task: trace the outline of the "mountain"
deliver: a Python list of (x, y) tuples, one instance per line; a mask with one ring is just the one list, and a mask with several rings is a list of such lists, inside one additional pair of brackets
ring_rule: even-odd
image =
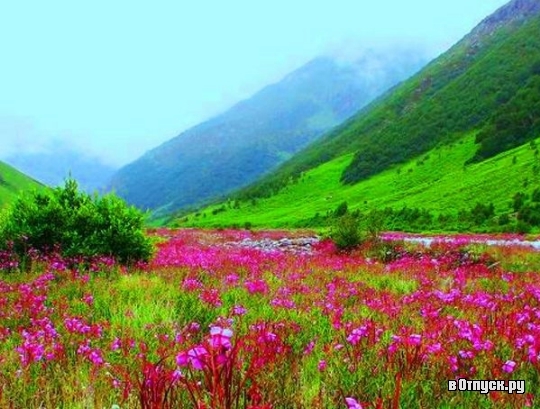
[(91, 193), (102, 190), (117, 169), (102, 162), (97, 158), (87, 155), (80, 151), (66, 146), (59, 145), (53, 149), (41, 152), (20, 152), (4, 158), (6, 162), (27, 174), (49, 186), (55, 186), (62, 185), (65, 179), (70, 175), (77, 180), (81, 189)]
[(43, 188), (43, 185), (5, 163), (0, 161), (0, 209), (1, 209), (11, 202), (18, 196), (20, 192)]
[[(476, 199), (497, 202), (501, 212), (518, 188), (531, 190), (538, 182), (537, 150), (528, 148), (528, 143), (540, 136), (540, 2), (536, 0), (514, 0), (498, 10), (479, 24), (470, 34), (414, 76), (381, 97), (257, 182), (235, 194), (235, 208), (229, 209), (224, 203), (201, 212), (210, 217), (197, 221), (190, 217), (190, 224), (220, 224), (232, 219), (239, 223), (256, 220), (275, 220), (279, 212), (283, 224), (301, 224), (316, 213), (325, 214), (341, 201), (346, 200), (351, 208), (364, 209), (381, 206), (419, 205), (440, 211), (440, 202), (445, 203), (445, 210), (452, 211), (471, 206)], [(437, 165), (445, 163), (445, 154), (459, 161), (448, 169), (454, 183), (447, 184)], [(525, 151), (531, 154), (518, 166), (506, 157), (516, 149), (516, 159)], [(433, 162), (431, 166), (413, 166)], [(374, 182), (387, 184), (386, 189)]]
[(170, 211), (196, 205), (225, 194), (252, 182), (284, 161), (364, 106), (387, 89), (419, 69), (425, 63), (421, 54), (401, 50), (390, 54), (367, 52), (353, 61), (339, 61), (329, 58), (317, 58), (287, 76), (279, 82), (263, 89), (250, 98), (237, 104), (224, 113), (190, 129), (146, 154), (134, 162), (119, 170), (114, 176), (110, 185), (119, 195), (138, 207)]

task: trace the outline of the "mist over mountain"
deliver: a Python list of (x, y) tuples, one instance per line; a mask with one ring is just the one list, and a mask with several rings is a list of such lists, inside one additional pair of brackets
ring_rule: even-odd
[(171, 211), (202, 203), (249, 184), (287, 159), (332, 128), (345, 120), (391, 87), (408, 77), (422, 67), (426, 60), (423, 52), (394, 52), (390, 55), (368, 50), (352, 61), (323, 57), (315, 59), (288, 75), (279, 82), (266, 87), (248, 99), (240, 102), (222, 114), (185, 131), (175, 138), (148, 152), (137, 160), (119, 170), (113, 177), (109, 187), (129, 202), (143, 208)]
[(388, 92), (345, 122), (323, 136), (273, 171), (231, 196), (231, 201), (197, 213), (206, 215), (203, 221), (189, 215), (190, 224), (215, 226), (248, 223), (253, 225), (287, 223), (299, 225), (333, 212), (336, 206), (346, 201), (351, 209), (363, 211), (381, 206), (430, 209), (449, 215), (449, 219), (479, 203), (512, 221), (526, 216), (530, 222), (540, 226), (540, 207), (538, 218), (516, 214), (517, 209), (509, 206), (515, 194), (532, 196), (540, 181), (540, 162), (538, 148), (540, 132), (540, 2), (536, 0), (513, 0), (482, 21), (464, 38), (413, 76)]
[(55, 186), (62, 185), (65, 179), (70, 176), (76, 179), (82, 189), (90, 193), (102, 190), (116, 169), (97, 158), (86, 154), (73, 148), (59, 144), (42, 151), (26, 152), (13, 153), (2, 159), (7, 163), (35, 179), (49, 186)]

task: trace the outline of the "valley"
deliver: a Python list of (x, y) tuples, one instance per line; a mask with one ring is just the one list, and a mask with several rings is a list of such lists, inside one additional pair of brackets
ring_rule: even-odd
[[(410, 44), (405, 48), (380, 41), (381, 49), (325, 46), (326, 54), (306, 60), (291, 49), (279, 57), (279, 46), (255, 41), (246, 50), (237, 45), (245, 37), (256, 37), (257, 26), (214, 5), (197, 18), (187, 12), (199, 3), (182, 4), (167, 25), (152, 6), (136, 19), (137, 3), (122, 8), (110, 25), (124, 36), (110, 34), (91, 54), (96, 25), (54, 58), (69, 55), (70, 63), (59, 84), (47, 67), (55, 59), (37, 64), (55, 92), (41, 92), (37, 72), (21, 77), (11, 93), (13, 104), (0, 105), (0, 133), (4, 133), (0, 170), (0, 408), (68, 408), (81, 409), (261, 409), (540, 408), (540, 0), (512, 0), (479, 22), (467, 35), (430, 62), (412, 35), (413, 27), (398, 33)], [(311, 33), (307, 28), (319, 4), (311, 2), (294, 21), (311, 47), (332, 27), (341, 28), (347, 16), (332, 22), (329, 7)], [(266, 69), (268, 54), (290, 70), (259, 89), (224, 109), (223, 102), (252, 91), (256, 76), (234, 85), (234, 78)], [(395, 3), (376, 22), (382, 26), (409, 25), (414, 1)], [(273, 38), (284, 32), (296, 2), (279, 7), (279, 0), (266, 10)], [(368, 4), (356, 3), (348, 9), (355, 31)], [(462, 19), (479, 4), (471, 3), (454, 10)], [(451, 15), (437, 15), (436, 24), (450, 30)], [(183, 37), (178, 32), (193, 19), (198, 24)], [(114, 2), (99, 13), (114, 17)], [(475, 386), (476, 390), (456, 391), (451, 385)], [(83, 69), (94, 59), (101, 65), (90, 72)], [(203, 41), (206, 30), (213, 33), (210, 44)], [(214, 113), (202, 121), (195, 112)], [(43, 13), (48, 25), (57, 15)], [(100, 145), (109, 150), (95, 157)], [(121, 25), (134, 22), (136, 31)], [(231, 91), (219, 87), (225, 80)], [(228, 24), (218, 31), (219, 20)]]

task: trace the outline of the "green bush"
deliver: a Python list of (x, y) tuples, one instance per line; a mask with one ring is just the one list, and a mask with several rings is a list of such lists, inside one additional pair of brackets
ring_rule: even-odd
[(347, 202), (342, 202), (336, 209), (334, 212), (334, 216), (337, 217), (341, 217), (348, 213), (348, 207)]
[(345, 251), (351, 250), (363, 243), (363, 235), (360, 228), (358, 219), (348, 213), (337, 219), (332, 229), (330, 236), (334, 242), (338, 250)]
[(0, 246), (6, 247), (12, 245), (15, 252), (21, 257), (25, 257), (29, 248), (45, 253), (58, 248), (62, 255), (69, 257), (82, 256), (86, 257), (101, 256), (110, 256), (124, 264), (130, 264), (139, 261), (148, 261), (152, 254), (152, 244), (143, 231), (144, 217), (142, 213), (113, 194), (109, 194), (102, 197), (92, 196), (78, 191), (77, 181), (68, 178), (63, 187), (58, 187), (52, 190), (27, 194), (20, 196), (2, 218), (0, 229)]

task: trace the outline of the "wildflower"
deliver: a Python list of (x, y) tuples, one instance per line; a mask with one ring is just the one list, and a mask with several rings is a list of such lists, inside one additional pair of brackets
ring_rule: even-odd
[(222, 328), (218, 326), (213, 326), (210, 330), (211, 340), (211, 344), (213, 348), (217, 348), (224, 347), (225, 349), (229, 349), (233, 346), (231, 344), (231, 340), (233, 333), (231, 329)]
[(326, 360), (320, 360), (318, 364), (318, 369), (321, 373), (323, 371), (327, 368), (327, 364)]
[(259, 293), (262, 294), (266, 294), (268, 291), (268, 285), (265, 281), (260, 279), (250, 281), (246, 281), (244, 285), (250, 294), (255, 294)]
[(417, 346), (421, 344), (421, 342), (422, 336), (418, 334), (411, 334), (409, 337), (409, 344), (412, 345)]
[(442, 351), (442, 347), (441, 343), (436, 343), (432, 345), (429, 345), (427, 348), (428, 353), (433, 354), (435, 354)]
[(204, 366), (204, 362), (203, 360), (209, 353), (203, 346), (198, 346), (186, 352), (182, 352), (176, 356), (176, 361), (178, 366), (187, 366), (189, 363), (195, 369), (202, 370)]
[(235, 305), (233, 308), (233, 314), (239, 316), (245, 315), (247, 312), (246, 308), (240, 305)]
[(110, 346), (111, 351), (116, 351), (120, 349), (121, 347), (121, 342), (119, 338), (117, 337), (116, 337), (111, 344), (111, 348)]
[(240, 278), (237, 274), (230, 274), (226, 276), (225, 280), (226, 284), (230, 285), (234, 285), (238, 283)]
[(361, 338), (367, 336), (367, 327), (365, 326), (361, 326), (360, 328), (356, 329), (353, 330), (351, 334), (347, 337), (347, 341), (353, 345), (355, 345), (359, 342)]
[(88, 359), (96, 366), (100, 366), (101, 365), (105, 362), (99, 349), (95, 348), (96, 349), (92, 349), (88, 355)]
[(199, 331), (200, 327), (200, 324), (196, 322), (192, 322), (191, 324), (190, 322), (188, 329), (193, 332), (195, 332)]
[(356, 401), (355, 399), (349, 397), (345, 398), (345, 399), (348, 409), (363, 409), (361, 404)]
[(309, 342), (305, 348), (303, 353), (306, 355), (310, 355), (313, 350), (316, 344), (314, 340), (313, 340)]
[(171, 379), (173, 383), (178, 382), (183, 376), (182, 372), (178, 369), (176, 369), (172, 374), (172, 375)]
[(93, 295), (89, 294), (88, 294), (84, 296), (83, 297), (83, 302), (87, 304), (88, 306), (92, 306), (94, 300)]
[(502, 368), (504, 372), (508, 373), (512, 373), (514, 370), (516, 366), (516, 362), (511, 360), (507, 360), (504, 364)]
[(187, 278), (183, 281), (182, 286), (182, 288), (187, 291), (194, 291), (203, 287), (202, 283), (199, 280), (191, 278)]

